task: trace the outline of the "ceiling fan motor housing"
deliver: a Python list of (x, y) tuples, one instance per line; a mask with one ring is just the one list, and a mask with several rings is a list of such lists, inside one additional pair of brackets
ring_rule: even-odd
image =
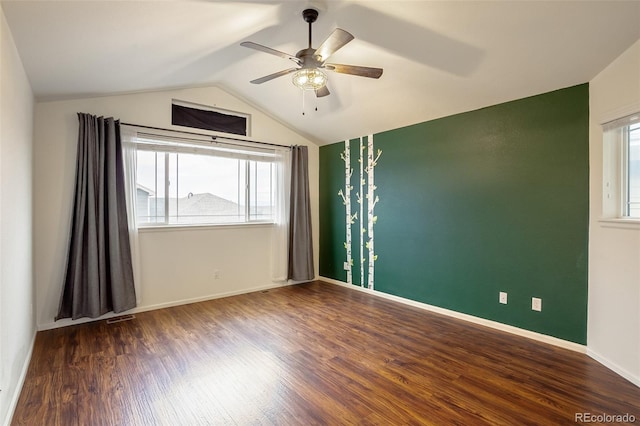
[(301, 68), (315, 68), (319, 67), (323, 64), (320, 60), (319, 56), (315, 55), (316, 50), (312, 48), (309, 48), (298, 51), (295, 56), (301, 60)]

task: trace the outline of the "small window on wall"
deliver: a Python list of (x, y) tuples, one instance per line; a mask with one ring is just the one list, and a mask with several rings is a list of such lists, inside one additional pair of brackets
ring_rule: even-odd
[(640, 220), (640, 112), (603, 124), (604, 137), (603, 194), (603, 215), (605, 219), (623, 219)]
[(188, 103), (175, 100), (172, 103), (172, 124), (175, 125), (219, 132), (245, 136), (249, 136), (249, 131), (250, 115), (248, 114)]

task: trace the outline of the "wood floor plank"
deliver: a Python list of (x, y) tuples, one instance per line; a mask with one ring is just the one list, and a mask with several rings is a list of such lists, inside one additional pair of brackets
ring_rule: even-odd
[(640, 422), (640, 389), (594, 361), (588, 356), (326, 283), (315, 282), (137, 314), (133, 320), (111, 324), (101, 321), (38, 333), (29, 369), (11, 425), (171, 425), (323, 425), (332, 424), (390, 425), (403, 424), (430, 425), (457, 424), (461, 425), (574, 424), (575, 413), (631, 414)]

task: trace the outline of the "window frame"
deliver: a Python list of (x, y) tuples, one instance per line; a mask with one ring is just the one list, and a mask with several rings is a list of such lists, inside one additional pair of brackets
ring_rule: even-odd
[(640, 106), (612, 119), (602, 121), (602, 151), (603, 155), (602, 182), (603, 186), (602, 197), (602, 213), (598, 221), (602, 226), (623, 228), (640, 229), (640, 216), (629, 216), (629, 201), (630, 196), (629, 167), (630, 156), (629, 151), (629, 128), (633, 125), (640, 123)]
[[(137, 151), (152, 152), (164, 158), (164, 207), (164, 222), (158, 221), (147, 223), (139, 222), (136, 214), (136, 225), (139, 230), (149, 230), (191, 228), (265, 226), (272, 226), (276, 221), (275, 190), (274, 168), (276, 161), (276, 149), (257, 146), (250, 143), (228, 143), (206, 139), (168, 135), (154, 134), (143, 132), (138, 132), (134, 142)], [(179, 154), (187, 154), (234, 159), (245, 162), (244, 166), (240, 167), (238, 173), (238, 180), (239, 190), (244, 183), (244, 221), (191, 223), (172, 223), (170, 213), (170, 196), (171, 189), (169, 167), (171, 154), (176, 154), (176, 178), (179, 178)], [(250, 165), (258, 162), (265, 162), (272, 163), (270, 174), (270, 186), (272, 211), (270, 220), (252, 219), (251, 211), (252, 207), (251, 198)], [(158, 170), (158, 158), (156, 158), (155, 174)], [(239, 176), (244, 168), (244, 178)], [(137, 193), (135, 199), (137, 205)]]

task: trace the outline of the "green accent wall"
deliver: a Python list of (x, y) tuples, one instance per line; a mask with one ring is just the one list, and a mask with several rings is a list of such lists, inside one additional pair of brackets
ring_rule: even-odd
[[(375, 290), (586, 345), (587, 304), (588, 192), (588, 83), (560, 90), (393, 130), (374, 135), (374, 148), (383, 150), (375, 169), (376, 194), (380, 200), (376, 205), (375, 242)], [(340, 155), (344, 150), (344, 142), (320, 147), (320, 275), (345, 282), (345, 207), (338, 191), (345, 186), (345, 164)], [(542, 297), (542, 312), (531, 311), (531, 297)], [(498, 304), (499, 291), (508, 291), (508, 305)], [(357, 167), (358, 144), (351, 151), (353, 168)], [(359, 256), (354, 256), (354, 280), (359, 267)], [(355, 238), (360, 225), (356, 223), (352, 231)]]

